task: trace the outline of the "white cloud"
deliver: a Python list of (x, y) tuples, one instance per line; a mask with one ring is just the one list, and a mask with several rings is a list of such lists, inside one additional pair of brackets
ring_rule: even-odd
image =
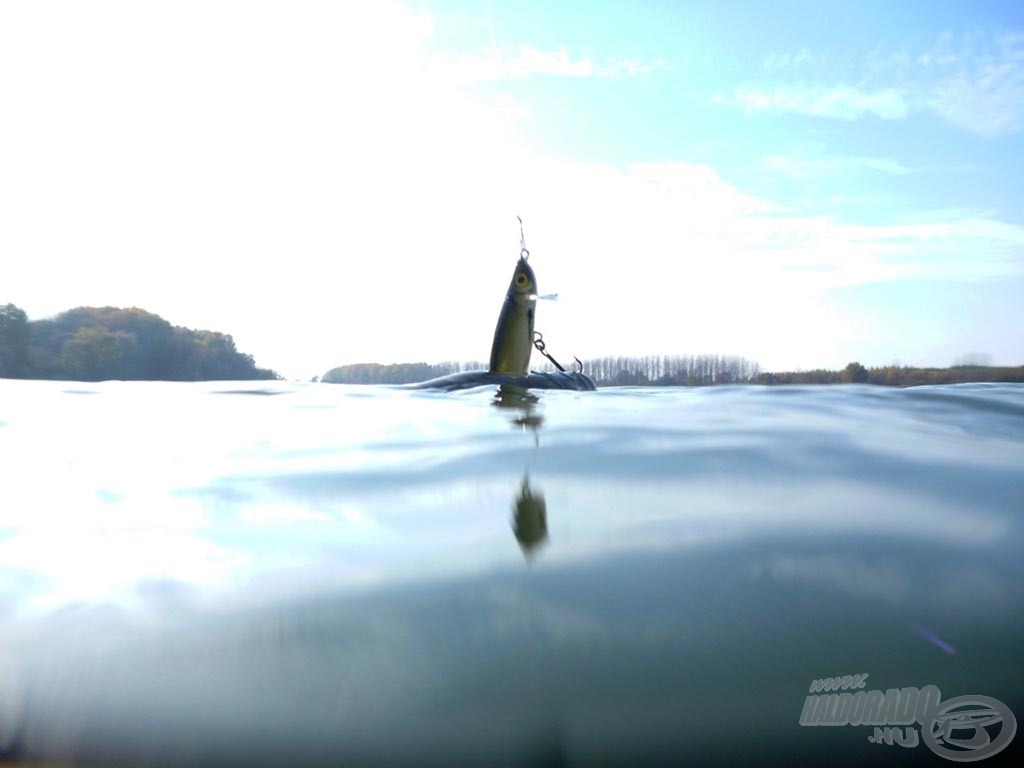
[(1024, 34), (1004, 34), (991, 41), (967, 41), (960, 50), (949, 51), (950, 41), (941, 41), (932, 52), (923, 55), (920, 60), (924, 69), (937, 79), (926, 102), (931, 109), (958, 126), (982, 135), (991, 137), (1016, 133), (1024, 124)]
[(635, 77), (672, 69), (662, 57), (649, 60), (617, 57), (595, 62), (591, 57), (575, 57), (563, 46), (549, 51), (524, 45), (515, 51), (492, 49), (475, 53), (436, 53), (430, 59), (429, 66), (436, 75), (457, 84), (472, 84), (542, 76), (577, 78), (601, 77), (606, 78)]
[(903, 175), (911, 172), (910, 168), (894, 160), (887, 158), (864, 156), (846, 156), (842, 155), (802, 157), (793, 155), (766, 155), (760, 159), (758, 165), (764, 170), (782, 174), (792, 178), (803, 179), (843, 175), (853, 172), (867, 171), (892, 175)]
[[(906, 50), (888, 52), (873, 50), (864, 53), (855, 71), (838, 71), (825, 55), (807, 50), (773, 53), (763, 60), (761, 70), (773, 77), (801, 78), (801, 82), (781, 82), (771, 86), (750, 84), (738, 88), (732, 96), (718, 95), (717, 102), (737, 104), (749, 112), (767, 111), (852, 120), (869, 114), (885, 119), (902, 119), (912, 112), (932, 112), (963, 129), (988, 137), (1010, 135), (1024, 127), (1024, 32), (1007, 32), (996, 35), (943, 35), (927, 50), (914, 54)], [(833, 79), (856, 79), (858, 86), (828, 85), (818, 82), (827, 73)]]
[(594, 63), (588, 58), (573, 58), (564, 47), (547, 51), (525, 46), (513, 54), (502, 54), (496, 48), (488, 52), (455, 54), (441, 53), (431, 56), (430, 65), (435, 74), (454, 83), (468, 84), (490, 82), (505, 79), (521, 79), (533, 76), (590, 77), (595, 73)]
[(630, 77), (651, 74), (660, 71), (673, 71), (673, 67), (663, 58), (656, 58), (652, 60), (642, 60), (627, 58), (615, 57), (598, 67), (597, 72), (600, 76), (611, 77)]
[(767, 55), (762, 62), (762, 69), (767, 72), (776, 72), (794, 70), (812, 66), (819, 66), (824, 63), (825, 57), (806, 48), (804, 48), (796, 52), (778, 52)]
[(888, 88), (872, 91), (865, 91), (845, 85), (828, 87), (780, 84), (769, 88), (749, 86), (738, 87), (732, 98), (719, 97), (719, 101), (739, 104), (747, 113), (758, 112), (792, 113), (844, 120), (854, 120), (870, 115), (887, 120), (904, 119), (908, 113), (908, 107), (902, 95), (894, 89)]
[(524, 77), (532, 75), (549, 75), (573, 77), (590, 77), (594, 72), (594, 65), (589, 58), (572, 59), (564, 47), (554, 51), (544, 51), (528, 47), (521, 49), (519, 55), (504, 63), (504, 70), (512, 77)]

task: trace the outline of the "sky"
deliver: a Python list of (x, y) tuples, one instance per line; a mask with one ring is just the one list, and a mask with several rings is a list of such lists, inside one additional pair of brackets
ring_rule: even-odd
[(769, 371), (871, 365), (1024, 364), (1024, 5), (1007, 2), (500, 2), (217, 2), (8, 2), (0, 3), (0, 303), (14, 302), (36, 320), (79, 305), (142, 307), (178, 325), (232, 333), (239, 349), (290, 378), (305, 379), (346, 363), (487, 360), (497, 315), (520, 250), (519, 215), (540, 291), (560, 296), (538, 304), (537, 325), (554, 355), (740, 354)]

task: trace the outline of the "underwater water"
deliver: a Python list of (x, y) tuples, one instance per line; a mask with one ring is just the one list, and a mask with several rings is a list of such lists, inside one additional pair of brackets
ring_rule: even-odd
[[(1003, 720), (987, 727), (989, 743), (1010, 744), (982, 764), (994, 765), (1022, 751), (1009, 723), (1024, 712), (1024, 386), (987, 384), (888, 389), (866, 386), (541, 391), (526, 399), (486, 387), (454, 393), (318, 384), (0, 381), (0, 758), (103, 765), (460, 764), (530, 765), (767, 763), (920, 764), (977, 756), (985, 737), (968, 727), (934, 744), (949, 715), (933, 700), (898, 736), (921, 732), (916, 747), (876, 740), (871, 724), (847, 724), (808, 690), (815, 679), (868, 674), (861, 691), (900, 690), (905, 710), (934, 685), (945, 702), (960, 696), (991, 697)], [(898, 719), (894, 705), (874, 703), (877, 720)]]

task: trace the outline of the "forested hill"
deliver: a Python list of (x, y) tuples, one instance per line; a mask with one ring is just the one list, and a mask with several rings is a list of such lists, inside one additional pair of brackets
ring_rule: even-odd
[(231, 336), (223, 333), (174, 326), (159, 316), (140, 309), (78, 307), (48, 319), (29, 321), (24, 311), (11, 304), (0, 305), (0, 378), (26, 378), (87, 381), (114, 380), (151, 380), (184, 381), (273, 379), (278, 377), (274, 371), (256, 367), (253, 356), (238, 352)]

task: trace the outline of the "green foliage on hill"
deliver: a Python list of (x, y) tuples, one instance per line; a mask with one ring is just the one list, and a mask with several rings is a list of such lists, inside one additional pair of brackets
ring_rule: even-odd
[(29, 374), (31, 367), (29, 361), (29, 328), (26, 314), (19, 308), (11, 304), (0, 306), (0, 377), (19, 378)]
[(252, 356), (238, 352), (231, 335), (205, 330), (194, 330), (172, 325), (161, 317), (137, 308), (128, 309), (79, 307), (45, 320), (29, 321), (24, 312), (11, 304), (0, 306), (0, 377), (93, 381), (114, 379), (183, 381), (272, 379), (278, 376), (273, 371), (256, 367)]

